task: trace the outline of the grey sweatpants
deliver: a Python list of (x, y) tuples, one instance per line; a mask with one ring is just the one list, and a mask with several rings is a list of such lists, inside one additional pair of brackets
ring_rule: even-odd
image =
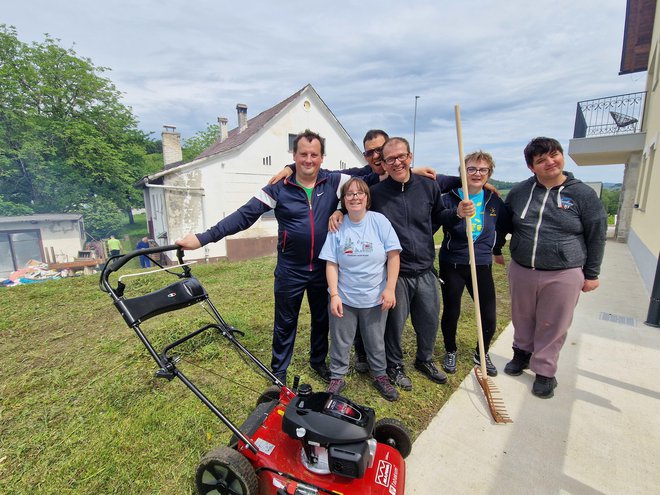
[(403, 352), (401, 342), (406, 321), (409, 315), (416, 335), (417, 346), (416, 360), (422, 362), (428, 362), (432, 361), (439, 324), (440, 300), (439, 282), (435, 273), (430, 270), (416, 277), (407, 277), (399, 275), (395, 290), (396, 306), (389, 311), (385, 333), (385, 342), (388, 368), (392, 368), (403, 364)]
[(530, 368), (533, 372), (548, 377), (555, 377), (560, 351), (566, 339), (568, 330), (572, 322), (574, 310), (584, 283), (584, 276), (581, 267), (562, 270), (541, 271), (523, 267), (512, 260), (509, 266), (508, 275), (511, 300), (512, 323), (514, 327), (513, 347), (532, 354), (530, 361)]
[(370, 308), (356, 308), (343, 304), (343, 317), (339, 318), (329, 313), (329, 322), (331, 342), (330, 347), (330, 370), (332, 379), (340, 379), (348, 373), (350, 351), (353, 344), (358, 323), (369, 366), (374, 377), (385, 375), (386, 364), (384, 336), (387, 311), (382, 311), (381, 305)]

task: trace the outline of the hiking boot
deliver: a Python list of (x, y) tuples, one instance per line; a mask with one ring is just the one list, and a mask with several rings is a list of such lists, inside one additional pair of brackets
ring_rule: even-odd
[(367, 359), (366, 355), (356, 355), (356, 359), (354, 365), (354, 369), (356, 372), (364, 374), (364, 373), (368, 373), (370, 369)]
[(393, 368), (388, 368), (386, 371), (390, 381), (394, 385), (398, 386), (404, 390), (408, 391), (412, 390), (412, 383), (410, 379), (405, 374), (403, 365), (398, 365)]
[[(487, 375), (493, 377), (498, 375), (497, 369), (492, 362), (490, 358), (489, 353), (486, 353), (485, 357), (486, 365)], [(473, 356), (473, 361), (476, 365), (480, 365), (480, 354), (476, 350)]]
[(456, 372), (456, 350), (451, 352), (447, 352), (444, 357), (442, 366), (445, 372), (452, 374)]
[(391, 401), (395, 401), (399, 399), (399, 394), (395, 387), (391, 384), (387, 375), (382, 375), (375, 377), (373, 384), (378, 391), (386, 400)]
[(536, 373), (536, 378), (533, 384), (532, 393), (539, 398), (548, 399), (554, 396), (554, 390), (557, 386), (557, 382), (556, 378), (552, 377), (547, 377), (537, 374)]
[(310, 363), (310, 367), (318, 376), (323, 382), (330, 383), (330, 372), (325, 362), (318, 365), (314, 365)]
[(428, 378), (437, 383), (442, 384), (446, 383), (447, 379), (446, 374), (439, 370), (437, 368), (432, 361), (425, 362), (415, 361), (414, 365), (417, 370), (425, 374)]
[(331, 379), (329, 385), (327, 389), (327, 392), (331, 394), (338, 394), (345, 388), (346, 384), (344, 380), (342, 379)]
[(514, 347), (513, 350), (514, 352), (513, 359), (506, 364), (504, 370), (505, 373), (512, 376), (518, 376), (522, 374), (523, 370), (529, 368), (529, 362), (531, 355), (531, 353), (518, 349)]

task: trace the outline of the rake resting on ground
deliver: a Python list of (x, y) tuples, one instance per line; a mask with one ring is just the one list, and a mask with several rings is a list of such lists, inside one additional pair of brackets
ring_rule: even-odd
[[(485, 356), (485, 349), (480, 311), (479, 295), (476, 272), (476, 265), (472, 233), (471, 219), (466, 216), (466, 232), (468, 244), (473, 292), (473, 296), (475, 307), (475, 317), (477, 325), (478, 344), (480, 359), (480, 366), (475, 366), (474, 370), (478, 381), (484, 393), (492, 416), (496, 423), (511, 423), (512, 421), (507, 412), (504, 403), (502, 399), (493, 395), (494, 394), (500, 395), (493, 382), (487, 375)], [(460, 163), (460, 173), (464, 198), (469, 198), (467, 178), (463, 148), (460, 114), (460, 105), (455, 105), (456, 128)]]

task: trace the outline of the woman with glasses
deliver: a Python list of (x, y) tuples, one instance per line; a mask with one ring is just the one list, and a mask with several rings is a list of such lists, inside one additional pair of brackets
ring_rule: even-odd
[[(505, 232), (504, 223), (508, 220), (502, 199), (494, 192), (484, 190), (484, 186), (492, 174), (495, 165), (491, 154), (479, 151), (465, 156), (469, 199), (473, 201), (476, 211), (471, 220), (482, 325), (486, 355), (487, 375), (497, 376), (497, 370), (490, 359), (488, 349), (496, 328), (496, 295), (492, 272), (492, 263), (505, 264), (501, 249), (505, 242), (505, 235), (497, 231)], [(443, 360), (443, 369), (449, 373), (455, 373), (457, 352), (456, 335), (463, 291), (465, 287), (473, 298), (473, 291), (465, 219), (451, 226), (443, 226), (444, 238), (439, 252), (441, 287), (444, 308), (441, 320), (441, 325), (446, 353)], [(463, 189), (455, 189), (441, 196), (446, 208), (455, 208), (464, 198)], [(474, 351), (473, 360), (475, 364), (481, 363), (478, 348)]]
[(341, 194), (341, 205), (348, 213), (337, 232), (329, 232), (319, 257), (326, 260), (326, 274), (330, 298), (329, 309), (331, 345), (330, 350), (330, 383), (327, 392), (339, 394), (346, 386), (344, 378), (349, 368), (350, 353), (358, 323), (374, 382), (374, 386), (384, 398), (393, 402), (400, 396), (387, 377), (384, 339), (385, 325), (389, 309), (396, 305), (395, 290), (399, 267), (399, 253), (402, 248), (391, 224), (382, 214), (368, 211), (371, 201), (369, 188), (363, 180), (354, 177), (343, 186)]

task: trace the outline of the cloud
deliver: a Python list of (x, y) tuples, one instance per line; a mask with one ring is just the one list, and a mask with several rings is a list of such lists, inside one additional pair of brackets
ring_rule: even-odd
[[(529, 175), (521, 157), (524, 145), (536, 134), (557, 137), (567, 149), (572, 132), (577, 101), (643, 90), (645, 75), (618, 76), (626, 3), (619, 0), (555, 0), (492, 2), (477, 0), (453, 2), (382, 0), (378, 3), (340, 0), (318, 4), (300, 1), (221, 2), (208, 0), (189, 2), (116, 0), (102, 4), (81, 0), (57, 4), (44, 0), (10, 3), (3, 11), (4, 23), (15, 25), (22, 41), (41, 41), (46, 31), (98, 65), (113, 68), (108, 74), (136, 114), (143, 130), (159, 134), (163, 124), (175, 124), (186, 138), (225, 115), (235, 125), (235, 104), (246, 103), (252, 117), (311, 83), (359, 146), (366, 129), (377, 128), (412, 139), (415, 128), (415, 163), (435, 166), (441, 173), (455, 170), (458, 161), (453, 107), (461, 104), (465, 150), (482, 148), (494, 154), (497, 164), (496, 178), (518, 180)], [(567, 159), (568, 165), (580, 177), (621, 181), (622, 167), (577, 168)], [(414, 115), (415, 96), (419, 96), (416, 119)]]

